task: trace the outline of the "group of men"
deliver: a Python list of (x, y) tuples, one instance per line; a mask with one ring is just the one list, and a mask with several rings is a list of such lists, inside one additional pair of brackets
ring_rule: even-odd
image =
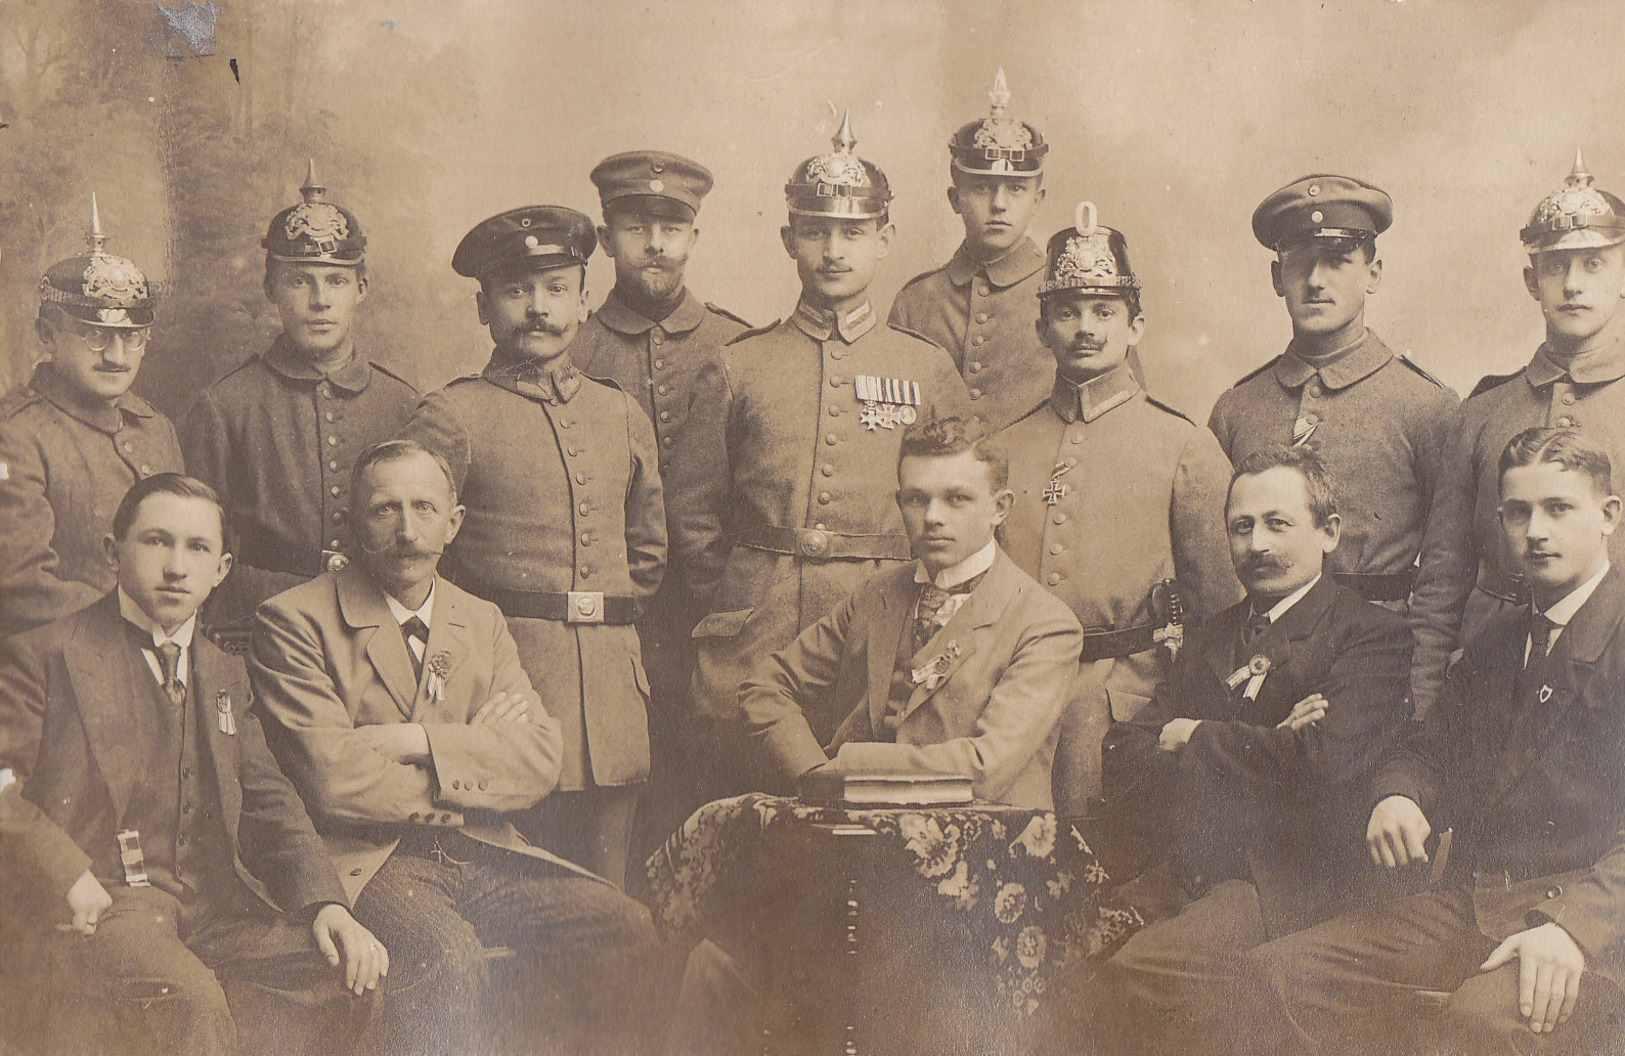
[[(136, 264), (110, 254), (94, 204), (88, 251), (46, 272), (36, 330), (48, 360), (0, 406), (0, 859), (7, 935), (34, 932), (44, 961), (102, 981), (86, 989), (160, 1052), (280, 1049), (628, 1051), (647, 1048), (665, 961), (627, 870), (705, 801), (753, 789), (790, 791), (812, 769), (900, 768), (968, 773), (978, 797), (1081, 818), (1150, 925), (1075, 987), (1076, 1049), (1197, 1051), (1259, 1049), (1405, 1048), (1416, 991), (1444, 991), (1443, 1043), (1485, 1051), (1586, 1046), (1619, 1024), (1625, 796), (1625, 589), (1610, 564), (1620, 512), (1609, 468), (1625, 457), (1625, 206), (1577, 165), (1521, 232), (1548, 338), (1521, 373), (1485, 380), (1465, 403), (1364, 326), (1393, 204), (1382, 190), (1348, 176), (1310, 175), (1267, 196), (1252, 219), (1294, 328), (1289, 348), (1221, 396), (1205, 429), (1146, 391), (1136, 349), (1147, 325), (1125, 238), (1085, 203), (1042, 251), (1029, 236), (1049, 144), (1012, 115), (1001, 70), (986, 114), (951, 136), (949, 201), (966, 232), (951, 261), (905, 285), (884, 323), (868, 291), (895, 238), (886, 174), (858, 154), (850, 124), (790, 174), (782, 239), (803, 291), (785, 320), (754, 330), (683, 284), (711, 174), (683, 156), (648, 150), (612, 155), (592, 170), (604, 222), (559, 205), (524, 206), (480, 222), (454, 252), (494, 346), (485, 368), (426, 396), (356, 348), (351, 327), (369, 288), (361, 223), (308, 173), (300, 198), (268, 226), (264, 288), (284, 327), (271, 347), (199, 393), (179, 430), (130, 391), (155, 314), (154, 293)], [(585, 265), (599, 245), (615, 260), (615, 288), (589, 312)], [(1430, 858), (1426, 890), (1390, 898)]]

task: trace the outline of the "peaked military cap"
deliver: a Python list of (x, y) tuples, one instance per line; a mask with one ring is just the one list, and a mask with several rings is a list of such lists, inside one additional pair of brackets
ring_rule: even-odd
[(1272, 193), (1256, 209), (1252, 219), (1254, 235), (1266, 248), (1278, 251), (1309, 239), (1337, 240), (1359, 244), (1375, 238), (1391, 225), (1393, 217), (1392, 199), (1379, 188), (1354, 178), (1328, 174), (1305, 176)]
[(302, 202), (278, 213), (272, 220), (261, 244), (272, 258), (281, 261), (355, 266), (363, 262), (367, 241), (354, 214), (343, 207), (325, 200), (327, 188), (319, 183), (311, 159), (304, 184), (300, 189)]
[(93, 193), (91, 222), (86, 237), (88, 252), (53, 264), (42, 277), (39, 288), (40, 302), (54, 304), (65, 313), (79, 320), (104, 327), (138, 328), (152, 325), (155, 315), (155, 291), (140, 269), (129, 259), (108, 254), (104, 248), (108, 238), (101, 225), (98, 206)]
[(1047, 244), (1045, 276), (1038, 289), (1039, 297), (1076, 291), (1123, 296), (1139, 290), (1141, 284), (1133, 272), (1128, 258), (1125, 235), (1115, 229), (1098, 225), (1095, 205), (1083, 201), (1076, 209), (1074, 225), (1054, 234)]
[(607, 215), (612, 202), (648, 211), (654, 214), (692, 220), (698, 212), (702, 200), (714, 185), (713, 174), (702, 165), (676, 154), (661, 151), (645, 150), (616, 154), (601, 161), (591, 172), (590, 178), (599, 191), (601, 205)]
[(1049, 147), (1037, 129), (1008, 115), (1006, 111), (1011, 95), (1007, 87), (1003, 69), (999, 68), (988, 96), (991, 106), (989, 116), (962, 126), (948, 142), (954, 170), (973, 174), (1030, 176), (1039, 174)]
[(887, 178), (876, 165), (857, 156), (855, 152), (856, 141), (850, 129), (849, 113), (843, 113), (840, 128), (832, 139), (833, 151), (805, 160), (792, 174), (784, 188), (789, 212), (797, 215), (868, 219), (887, 216), (892, 196)]
[(454, 252), (451, 265), (458, 274), (477, 279), (525, 262), (541, 269), (574, 265), (585, 266), (597, 246), (593, 224), (588, 216), (565, 206), (533, 205), (504, 212), (481, 222), (465, 235)]
[(1581, 155), (1577, 149), (1573, 170), (1561, 185), (1538, 204), (1520, 235), (1526, 250), (1531, 254), (1571, 249), (1607, 247), (1625, 242), (1625, 204), (1617, 197), (1592, 186), (1593, 176), (1585, 170)]

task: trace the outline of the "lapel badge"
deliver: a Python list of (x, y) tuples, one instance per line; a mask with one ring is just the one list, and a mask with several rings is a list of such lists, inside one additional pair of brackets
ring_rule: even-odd
[(218, 729), (221, 734), (233, 737), (237, 732), (237, 726), (229, 693), (223, 690), (216, 693), (215, 703), (218, 719)]
[(426, 666), (427, 673), (426, 688), (429, 695), (437, 702), (445, 702), (445, 683), (450, 671), (451, 659), (449, 652), (442, 650), (434, 655)]
[(922, 685), (929, 691), (934, 691), (940, 683), (952, 662), (960, 656), (962, 651), (957, 641), (949, 641), (943, 651), (924, 665), (911, 671), (911, 681), (916, 685)]
[(1239, 668), (1226, 679), (1226, 686), (1232, 690), (1246, 683), (1243, 695), (1247, 700), (1256, 700), (1263, 683), (1272, 666), (1270, 659), (1264, 655), (1260, 654), (1252, 657), (1247, 664)]
[(864, 375), (856, 375), (853, 380), (856, 397), (864, 404), (859, 420), (869, 432), (879, 429), (894, 430), (898, 424), (905, 426), (913, 424), (917, 417), (917, 407), (922, 403), (919, 383), (911, 380)]
[(1546, 704), (1552, 696), (1554, 691), (1552, 685), (1546, 684), (1540, 688), (1537, 695), (1537, 699), (1540, 704)]

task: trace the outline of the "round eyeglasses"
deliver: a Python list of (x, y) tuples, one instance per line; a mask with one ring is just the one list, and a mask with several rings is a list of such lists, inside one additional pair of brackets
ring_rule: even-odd
[(72, 329), (80, 339), (84, 341), (90, 351), (100, 353), (109, 348), (115, 338), (120, 340), (125, 350), (132, 352), (138, 352), (144, 349), (149, 340), (149, 331), (145, 328), (107, 328), (90, 325), (76, 324)]

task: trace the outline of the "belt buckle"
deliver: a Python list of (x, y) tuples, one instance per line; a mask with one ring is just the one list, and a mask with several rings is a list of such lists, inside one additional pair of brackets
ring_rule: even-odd
[(816, 529), (799, 529), (796, 533), (797, 548), (802, 555), (808, 558), (816, 559), (824, 557), (828, 554), (830, 547), (830, 537), (826, 532)]
[(569, 591), (567, 595), (567, 605), (566, 622), (574, 624), (602, 624), (604, 620), (604, 595), (602, 591)]
[(349, 556), (339, 551), (324, 549), (321, 553), (321, 566), (324, 572), (337, 572), (345, 570), (350, 564)]

